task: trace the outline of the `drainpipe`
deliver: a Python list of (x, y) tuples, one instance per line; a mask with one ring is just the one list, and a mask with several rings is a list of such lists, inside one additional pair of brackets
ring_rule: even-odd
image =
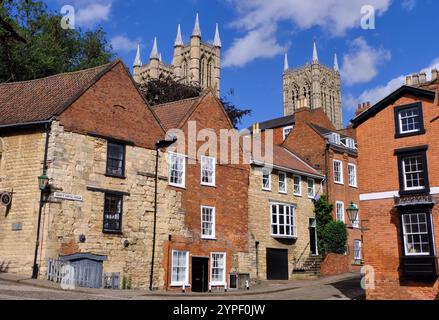
[(259, 246), (260, 242), (258, 241), (255, 242), (256, 258), (256, 275), (258, 280), (259, 278), (259, 255), (258, 250), (259, 252)]
[[(37, 226), (37, 230), (35, 246), (34, 258), (32, 276), (33, 279), (37, 279), (39, 272), (39, 266), (37, 263), (38, 253), (40, 242), (40, 235), (41, 223), (42, 213), (45, 202), (45, 190), (41, 190), (40, 193), (39, 209)], [(46, 172), (47, 168), (48, 149), (50, 134), (50, 123), (46, 123), (45, 126), (46, 135), (43, 165), (43, 172)]]
[(329, 189), (329, 154), (330, 144), (328, 143), (326, 144), (325, 153), (325, 167), (326, 185), (326, 196), (328, 201), (330, 200)]
[(154, 184), (154, 205), (153, 228), (153, 232), (152, 255), (151, 261), (150, 278), (150, 283), (149, 288), (152, 292), (153, 288), (153, 282), (154, 266), (155, 254), (156, 236), (157, 214), (157, 207), (158, 175), (158, 171), (159, 153), (159, 149), (168, 147), (177, 141), (176, 137), (172, 141), (167, 140), (163, 140), (157, 141), (155, 145), (156, 151), (155, 167)]

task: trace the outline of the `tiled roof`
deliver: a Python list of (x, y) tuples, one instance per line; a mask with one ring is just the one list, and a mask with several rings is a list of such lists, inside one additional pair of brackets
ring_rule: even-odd
[[(288, 126), (294, 124), (295, 122), (295, 116), (293, 115), (288, 115), (290, 116), (286, 116), (274, 119), (259, 123), (259, 129), (262, 131), (275, 128)], [(253, 128), (254, 127), (250, 127), (248, 128), (252, 133)]]
[(164, 104), (157, 105), (152, 107), (159, 120), (163, 126), (167, 129), (175, 129), (180, 127), (182, 121), (194, 105), (198, 103), (201, 98), (200, 96), (194, 98), (186, 99)]
[(44, 78), (28, 81), (0, 84), (0, 125), (18, 124), (48, 120), (54, 116), (58, 115), (66, 109), (70, 105), (86, 90), (92, 85), (104, 74), (114, 66), (119, 60), (102, 66), (80, 71), (60, 74)]
[[(285, 148), (277, 145), (273, 145), (273, 165), (276, 166), (294, 171), (300, 172), (305, 174), (309, 174), (315, 176), (319, 176), (323, 178), (323, 175), (318, 171), (309, 165), (301, 159), (296, 155)], [(264, 162), (264, 159), (255, 157), (252, 159), (258, 163)], [(262, 150), (265, 150), (265, 146), (262, 146)]]

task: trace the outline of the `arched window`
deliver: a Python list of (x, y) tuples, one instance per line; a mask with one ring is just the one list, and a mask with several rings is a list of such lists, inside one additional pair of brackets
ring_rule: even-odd
[(212, 82), (213, 74), (213, 62), (211, 58), (208, 62), (207, 69), (207, 86), (209, 87), (213, 87), (213, 80)]
[(293, 109), (295, 112), (299, 107), (300, 95), (299, 88), (296, 86), (294, 86), (292, 91), (292, 95)]
[(206, 83), (206, 78), (207, 64), (205, 56), (202, 56), (200, 60), (199, 77), (199, 82), (201, 87), (205, 87)]

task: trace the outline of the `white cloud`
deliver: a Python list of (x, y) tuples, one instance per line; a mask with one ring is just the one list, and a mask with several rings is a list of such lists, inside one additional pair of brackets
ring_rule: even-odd
[(404, 10), (408, 11), (412, 11), (415, 8), (416, 4), (416, 0), (403, 0), (402, 2), (402, 6)]
[(378, 73), (378, 66), (391, 60), (391, 52), (382, 48), (374, 48), (369, 45), (363, 37), (359, 37), (351, 42), (349, 52), (343, 58), (343, 65), (340, 72), (344, 83), (351, 85), (368, 82), (374, 78), (375, 78)]
[[(379, 86), (365, 91), (361, 93), (358, 97), (351, 95), (344, 96), (344, 105), (346, 110), (351, 111), (355, 111), (359, 103), (370, 102), (372, 105), (378, 102), (387, 96), (400, 87), (405, 84), (406, 77), (410, 74), (406, 75), (401, 75), (391, 80), (383, 86)], [(427, 67), (421, 70), (424, 72), (426, 72), (428, 81), (431, 79), (431, 70), (435, 68), (439, 70), (439, 56)]]
[(274, 32), (269, 29), (259, 28), (251, 31), (241, 38), (235, 39), (231, 47), (227, 51), (223, 63), (225, 67), (238, 66), (243, 66), (252, 61), (258, 58), (270, 58), (286, 51), (286, 46), (282, 46), (276, 43), (276, 39), (273, 36)]
[[(278, 44), (275, 32), (277, 25), (281, 22), (289, 22), (302, 30), (317, 26), (323, 28), (327, 33), (337, 36), (343, 35), (348, 29), (360, 27), (361, 13), (362, 6), (367, 5), (372, 5), (375, 9), (378, 15), (383, 14), (389, 7), (392, 0), (370, 0), (366, 2), (363, 0), (321, 0), (317, 1), (307, 0), (227, 0), (238, 11), (238, 18), (231, 24), (236, 28), (245, 32), (247, 34), (235, 40), (234, 45), (225, 54), (229, 61), (233, 61), (236, 54), (240, 55), (238, 57), (244, 64), (260, 57), (272, 57), (274, 51), (277, 55), (282, 52), (278, 49), (285, 46)], [(238, 52), (235, 48), (241, 47), (240, 42), (248, 43), (251, 39), (253, 43), (252, 48), (245, 53)], [(271, 43), (275, 48), (274, 50), (267, 50), (267, 43)], [(255, 52), (253, 49), (263, 48), (265, 51)], [(264, 30), (267, 29), (272, 31), (270, 35)], [(248, 44), (244, 47), (249, 48)]]
[(132, 40), (127, 37), (123, 35), (119, 35), (114, 37), (111, 39), (111, 44), (114, 50), (120, 53), (125, 53), (130, 52), (136, 49), (137, 48), (137, 44), (141, 41), (138, 40), (140, 39)]
[(93, 26), (100, 22), (104, 21), (108, 21), (110, 14), (112, 6), (111, 2), (106, 1), (102, 3), (85, 3), (81, 2), (76, 8), (75, 6), (76, 12), (76, 22), (80, 25), (89, 26)]

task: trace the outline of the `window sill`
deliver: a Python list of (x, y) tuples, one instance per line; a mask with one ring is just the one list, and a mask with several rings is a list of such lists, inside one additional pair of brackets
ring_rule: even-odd
[(201, 236), (201, 240), (203, 240), (210, 241), (208, 240), (212, 241), (216, 241), (218, 239), (215, 237), (205, 237)]
[(126, 176), (123, 175), (121, 176), (113, 174), (106, 173), (105, 176), (107, 177), (121, 179), (126, 179)]
[(344, 182), (338, 182), (334, 181), (335, 184), (340, 185), (344, 185)]
[(123, 232), (121, 231), (116, 231), (106, 230), (101, 231), (105, 234), (109, 235), (113, 235), (117, 236), (120, 235), (118, 236), (123, 236)]
[(285, 192), (280, 191), (278, 192), (279, 194), (288, 195), (288, 192), (285, 191)]
[(275, 235), (271, 235), (272, 238), (277, 239), (288, 239), (293, 240), (298, 238), (295, 236), (289, 236)]
[(262, 191), (269, 192), (273, 191), (270, 189), (264, 189), (263, 187)]
[(226, 283), (224, 282), (211, 282), (210, 285), (212, 287), (222, 287), (226, 286)]
[(300, 197), (302, 197), (302, 194), (295, 194), (294, 192), (293, 196)]
[(414, 132), (404, 133), (399, 133), (395, 134), (395, 139), (399, 139), (403, 138), (416, 136), (418, 135), (422, 135), (426, 133), (426, 130), (424, 129)]
[(170, 183), (168, 183), (169, 186), (174, 187), (180, 189), (184, 189), (184, 190), (186, 189), (185, 185), (178, 185)]
[(200, 185), (205, 187), (216, 188), (216, 184), (210, 184), (204, 183), (200, 183)]
[(349, 187), (356, 188), (358, 189), (358, 185), (349, 185)]
[(170, 286), (173, 287), (181, 287), (179, 288), (183, 287), (184, 284), (185, 288), (189, 288), (192, 286), (188, 283), (171, 283)]

